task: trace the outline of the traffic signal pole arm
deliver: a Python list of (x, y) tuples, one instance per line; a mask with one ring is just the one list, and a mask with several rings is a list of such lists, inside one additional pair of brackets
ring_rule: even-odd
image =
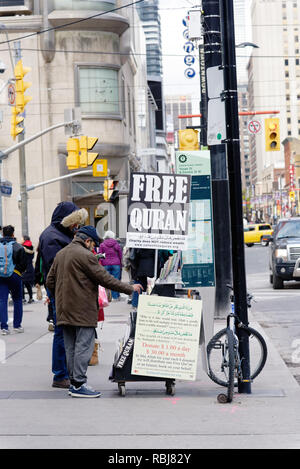
[(73, 177), (79, 175), (88, 174), (92, 174), (93, 172), (93, 170), (91, 168), (90, 170), (86, 170), (80, 171), (65, 175), (55, 178), (48, 180), (35, 184), (31, 185), (26, 187), (26, 192), (33, 190), (48, 184), (54, 183), (61, 180)]
[(61, 127), (74, 124), (75, 125), (79, 122), (77, 121), (72, 121), (70, 122), (65, 122), (57, 124), (54, 125), (37, 133), (27, 139), (26, 139), (11, 147), (3, 151), (0, 150), (0, 160), (7, 158), (9, 154), (13, 152), (38, 138), (51, 131)]
[[(269, 114), (278, 114), (281, 112), (279, 111), (274, 110), (272, 111), (240, 111), (238, 114), (241, 116), (264, 115)], [(189, 118), (193, 118), (202, 117), (202, 114), (190, 114), (186, 115), (178, 115), (179, 120), (180, 119)]]

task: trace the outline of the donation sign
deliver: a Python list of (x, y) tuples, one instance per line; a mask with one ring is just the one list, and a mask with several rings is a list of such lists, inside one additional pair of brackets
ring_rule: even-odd
[(195, 300), (147, 295), (140, 295), (139, 300), (133, 357), (131, 373), (135, 375), (148, 376), (186, 380), (195, 380), (196, 378), (202, 305), (202, 300)]
[(189, 207), (190, 201), (191, 179), (189, 175), (141, 173), (131, 173), (130, 188), (128, 207), (128, 217), (126, 241), (126, 246), (130, 248), (158, 249), (179, 250), (185, 249), (187, 245), (187, 240), (189, 220)]

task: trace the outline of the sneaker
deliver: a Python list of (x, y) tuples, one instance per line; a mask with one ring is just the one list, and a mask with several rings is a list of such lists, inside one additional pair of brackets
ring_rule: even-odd
[(28, 302), (28, 304), (34, 303), (36, 301), (33, 299), (29, 299)]
[(9, 335), (10, 334), (10, 330), (6, 329), (1, 329), (1, 335)]
[(55, 328), (54, 323), (53, 325), (53, 321), (49, 321), (48, 330), (48, 331), (53, 332), (54, 332)]
[(85, 384), (84, 384), (77, 388), (76, 388), (73, 386), (69, 393), (72, 397), (87, 398), (97, 398), (101, 396), (101, 392), (93, 390), (91, 387)]
[(15, 328), (13, 328), (13, 331), (16, 333), (23, 333), (24, 332), (24, 328), (20, 326), (21, 327)]

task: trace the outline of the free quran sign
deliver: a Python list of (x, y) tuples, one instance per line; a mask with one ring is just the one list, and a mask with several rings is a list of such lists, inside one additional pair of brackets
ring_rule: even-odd
[(142, 173), (132, 173), (131, 176), (128, 207), (128, 220), (127, 227), (126, 246), (130, 248), (158, 249), (179, 250), (185, 249), (188, 232), (191, 179), (190, 175)]

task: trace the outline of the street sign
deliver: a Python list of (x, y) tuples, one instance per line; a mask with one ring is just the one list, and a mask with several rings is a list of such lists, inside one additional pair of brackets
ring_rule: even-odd
[(224, 75), (223, 70), (218, 66), (207, 68), (207, 91), (209, 100), (208, 101), (207, 124), (207, 143), (209, 146), (214, 145), (219, 145), (223, 143), (222, 141), (226, 139), (226, 124), (225, 105), (225, 101), (220, 98), (224, 90)]
[(96, 159), (92, 166), (93, 170), (93, 176), (96, 177), (106, 177), (108, 173), (107, 168), (107, 160), (105, 159)]
[(16, 104), (16, 92), (15, 85), (14, 83), (10, 83), (8, 86), (8, 104), (11, 106), (15, 106)]
[(261, 130), (261, 123), (257, 120), (251, 120), (248, 125), (248, 129), (250, 133), (254, 134), (258, 134)]
[(208, 102), (208, 108), (207, 131), (207, 143), (209, 146), (214, 145), (219, 145), (223, 143), (222, 141), (226, 139), (226, 123), (225, 106), (225, 102), (220, 99), (210, 99)]
[(0, 193), (2, 196), (9, 197), (12, 195), (12, 183), (6, 180), (2, 180), (4, 181), (0, 181)]

